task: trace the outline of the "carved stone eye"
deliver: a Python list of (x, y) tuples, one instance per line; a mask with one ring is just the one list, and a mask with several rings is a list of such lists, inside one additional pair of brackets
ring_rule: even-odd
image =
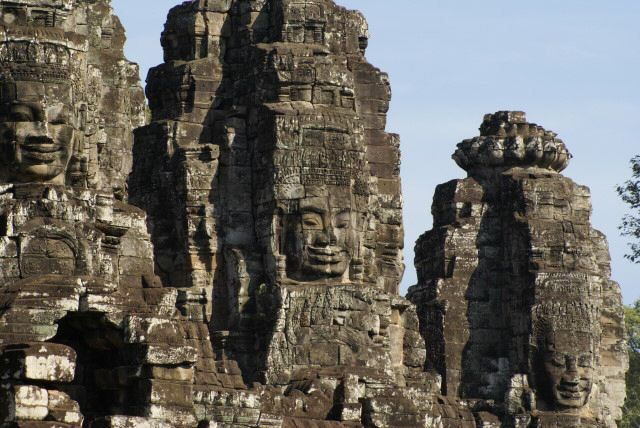
[(65, 110), (63, 105), (58, 105), (56, 106), (52, 106), (47, 109), (48, 121), (51, 124), (66, 124), (68, 118)]
[(35, 116), (33, 111), (30, 107), (22, 105), (16, 105), (11, 108), (9, 116), (9, 121), (16, 122), (31, 122), (35, 121)]
[(557, 367), (564, 367), (566, 364), (566, 356), (563, 354), (558, 353), (554, 353), (549, 356), (549, 357), (548, 361), (552, 364)]
[(593, 359), (591, 354), (584, 354), (579, 357), (578, 362), (578, 366), (588, 368), (592, 367), (593, 363)]
[(322, 219), (320, 215), (316, 213), (304, 213), (302, 217), (302, 224), (305, 229), (322, 229)]
[(350, 223), (350, 218), (349, 213), (344, 212), (337, 215), (335, 222), (335, 227), (341, 229), (349, 227)]

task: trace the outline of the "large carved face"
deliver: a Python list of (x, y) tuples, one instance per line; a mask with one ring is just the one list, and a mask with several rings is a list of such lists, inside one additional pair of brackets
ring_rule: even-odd
[(580, 408), (586, 405), (593, 385), (594, 365), (594, 354), (593, 337), (589, 334), (570, 331), (556, 331), (548, 334), (542, 349), (544, 387), (549, 398), (558, 408)]
[(285, 224), (286, 230), (284, 248), (284, 253), (287, 257), (287, 271), (290, 278), (303, 281), (313, 281), (321, 279), (344, 277), (348, 270), (352, 258), (354, 243), (353, 234), (354, 230), (353, 215), (350, 204), (349, 193), (340, 189), (333, 189), (327, 196), (307, 197), (300, 201), (299, 212), (288, 214)]
[(0, 159), (6, 180), (16, 182), (42, 182), (64, 184), (64, 177), (71, 156), (74, 131), (72, 123), (70, 88), (69, 84), (28, 82), (2, 84), (2, 97), (0, 107), (0, 148), (2, 155)]

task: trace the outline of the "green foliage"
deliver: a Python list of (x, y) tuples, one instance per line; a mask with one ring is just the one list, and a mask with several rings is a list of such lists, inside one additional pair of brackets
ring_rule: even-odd
[(625, 312), (626, 318), (626, 327), (629, 347), (630, 367), (626, 377), (627, 391), (627, 399), (623, 411), (623, 419), (620, 424), (620, 428), (636, 428), (640, 427), (640, 300), (631, 307), (626, 308)]
[(630, 243), (631, 253), (625, 256), (635, 263), (640, 263), (640, 156), (636, 156), (631, 160), (632, 174), (632, 178), (621, 186), (617, 186), (617, 190), (622, 199), (630, 206), (632, 213), (624, 217), (620, 228), (623, 235), (628, 236), (632, 238), (632, 242)]
[(634, 353), (639, 354), (640, 352), (640, 300), (635, 303), (634, 306), (626, 308), (625, 313), (626, 319), (625, 319), (629, 345), (630, 348)]

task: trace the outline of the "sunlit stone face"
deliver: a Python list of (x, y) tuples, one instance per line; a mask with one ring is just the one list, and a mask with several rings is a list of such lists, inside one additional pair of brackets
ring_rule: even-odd
[(593, 339), (590, 334), (570, 331), (558, 331), (549, 333), (542, 349), (543, 354), (544, 386), (549, 399), (559, 408), (580, 408), (586, 405), (592, 390), (595, 358), (594, 352)]
[(0, 140), (2, 171), (3, 179), (12, 182), (39, 182), (64, 184), (65, 173), (71, 156), (74, 131), (72, 124), (71, 92), (69, 84), (28, 82), (2, 84), (2, 97), (0, 107)]
[(352, 259), (354, 243), (354, 221), (349, 199), (343, 199), (349, 197), (347, 193), (334, 189), (333, 193), (326, 196), (305, 198), (300, 201), (299, 212), (287, 215), (284, 253), (287, 257), (287, 266), (288, 276), (293, 279), (303, 281), (313, 281), (323, 279), (339, 279), (345, 277)]

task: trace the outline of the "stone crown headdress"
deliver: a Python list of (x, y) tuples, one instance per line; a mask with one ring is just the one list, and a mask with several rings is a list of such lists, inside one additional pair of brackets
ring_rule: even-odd
[(23, 27), (5, 27), (0, 29), (0, 80), (15, 81), (66, 82), (73, 78), (74, 68), (78, 67), (79, 60), (76, 54), (87, 52), (87, 43), (84, 37), (55, 28)]
[(535, 336), (539, 339), (547, 333), (551, 331), (569, 331), (577, 333), (599, 334), (599, 306), (590, 303), (576, 302), (552, 302), (536, 305), (533, 309)]

